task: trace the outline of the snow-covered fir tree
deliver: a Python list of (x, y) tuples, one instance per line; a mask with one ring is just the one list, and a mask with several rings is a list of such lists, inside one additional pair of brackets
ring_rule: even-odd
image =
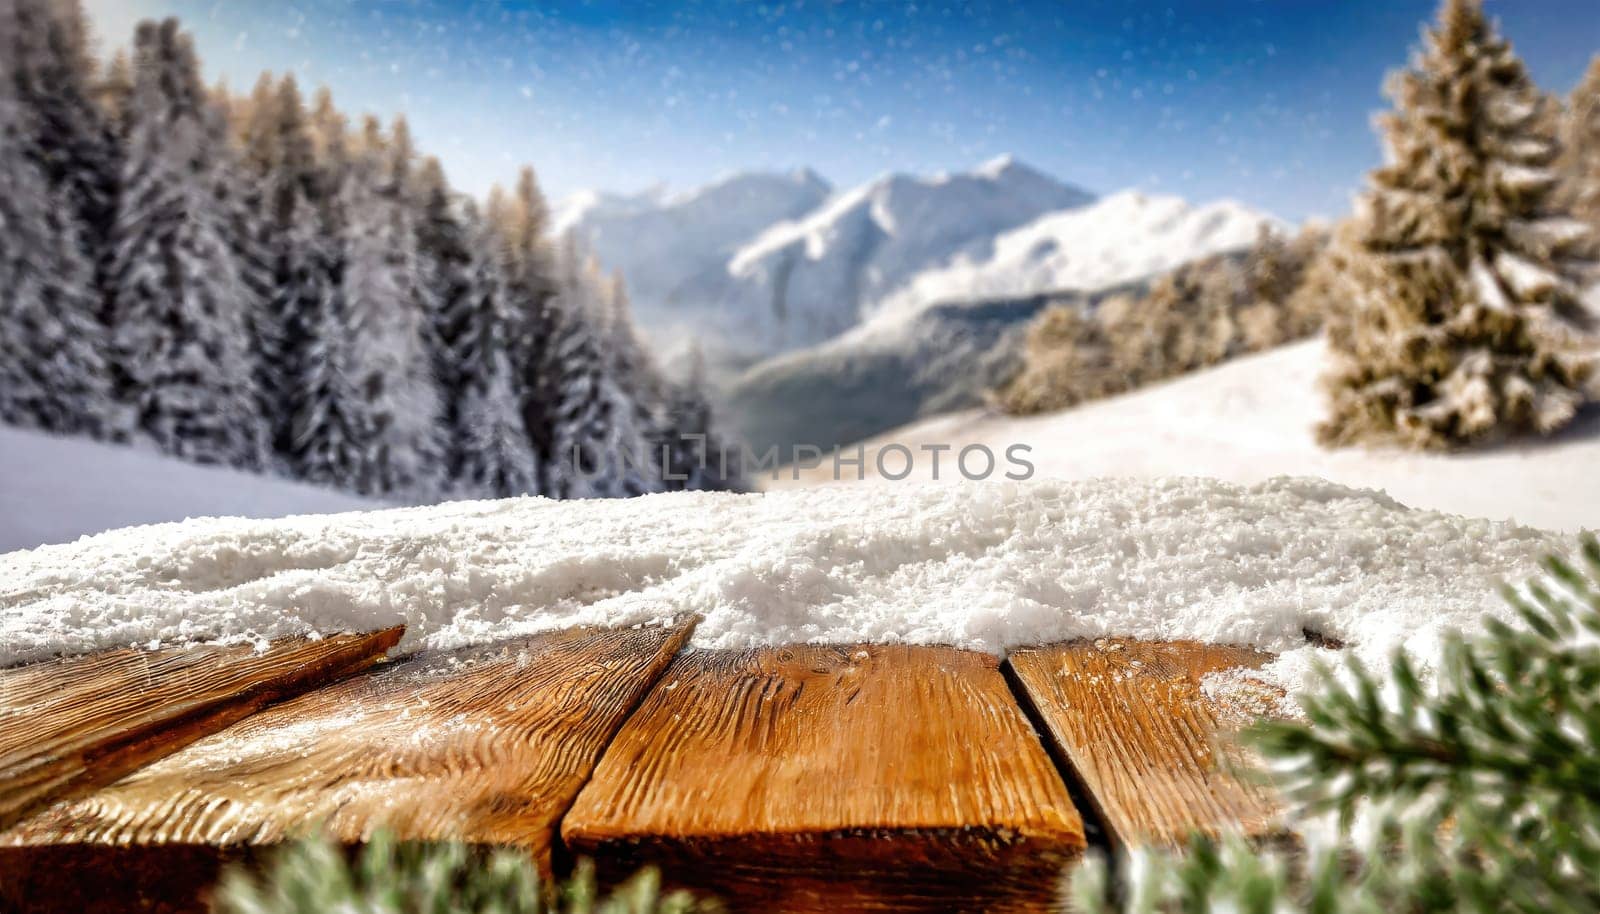
[(344, 332), (339, 343), (351, 350), (344, 361), (352, 371), (362, 401), (351, 410), (365, 412), (363, 423), (370, 431), (367, 457), (373, 491), (423, 501), (434, 498), (445, 480), (438, 391), (434, 382), (428, 306), (423, 301), (429, 290), (422, 271), (411, 182), (414, 152), (403, 121), (388, 138), (375, 118), (367, 118), (351, 167), (346, 169), (338, 198), (345, 217), (341, 232)]
[(445, 474), (454, 493), (492, 497), (540, 493), (540, 472), (523, 419), (509, 351), (510, 322), (504, 310), (509, 299), (505, 281), (504, 252), (499, 236), (470, 203), (457, 201), (449, 190), (437, 159), (425, 160), (417, 178), (421, 212), (418, 233), (426, 280), (432, 286), (424, 301), (431, 308), (433, 368), (440, 391), (440, 420), (443, 428)]
[[(574, 249), (559, 259), (548, 237), (548, 210), (530, 169), (511, 194), (497, 193), (484, 217), (451, 191), (436, 161), (418, 164), (403, 122), (388, 136), (375, 120), (357, 137), (324, 89), (309, 113), (293, 79), (264, 76), (248, 99), (201, 86), (192, 48), (173, 22), (141, 26), (134, 48), (98, 72), (87, 54), (82, 14), (75, 0), (0, 0), (0, 420), (124, 440), (136, 427), (167, 451), (197, 461), (262, 467), (346, 490), (421, 501), (449, 494), (626, 495), (681, 483), (661, 478), (660, 463), (682, 461), (662, 447), (710, 420), (700, 397), (665, 382), (637, 336), (620, 278), (602, 276), (590, 257)], [(598, 473), (573, 473), (572, 451), (585, 467)]]
[(545, 352), (552, 393), (554, 466), (546, 466), (550, 494), (562, 498), (630, 496), (660, 489), (663, 478), (641, 423), (641, 411), (608, 360), (603, 327), (606, 287), (598, 268), (569, 233), (558, 248), (558, 291), (549, 304), (553, 315), (552, 345)]
[(748, 486), (741, 473), (740, 456), (720, 434), (706, 390), (704, 358), (697, 345), (690, 355), (690, 369), (684, 381), (669, 385), (663, 410), (663, 420), (658, 423), (652, 443), (653, 452), (658, 455), (666, 487), (675, 490), (721, 490), (744, 491)]
[(278, 82), (265, 74), (257, 85), (238, 127), (258, 230), (255, 247), (264, 267), (261, 276), (266, 294), (251, 323), (256, 347), (257, 388), (265, 417), (269, 420), (277, 465), (291, 475), (302, 475), (300, 437), (308, 426), (305, 377), (311, 368), (314, 332), (330, 319), (324, 312), (332, 306), (338, 278), (334, 275), (333, 242), (322, 203), (328, 182), (316, 159), (305, 107), (295, 80), (289, 76)]
[(323, 90), (312, 113), (305, 120), (304, 151), (309, 160), (304, 194), (292, 225), (291, 249), (301, 252), (299, 265), (306, 271), (301, 288), (309, 295), (300, 302), (304, 322), (303, 363), (286, 378), (292, 386), (290, 457), (296, 477), (366, 495), (382, 491), (373, 456), (374, 427), (365, 392), (361, 388), (361, 349), (351, 338), (352, 330), (345, 285), (350, 196), (346, 188), (354, 167), (349, 147), (349, 126)]
[(1515, 432), (1549, 433), (1569, 422), (1582, 400), (1593, 357), (1578, 298), (1582, 225), (1556, 206), (1556, 143), (1541, 112), (1544, 100), (1509, 45), (1485, 18), (1479, 0), (1447, 0), (1412, 67), (1393, 76), (1387, 89), (1397, 109), (1382, 120), (1389, 161), (1374, 173), (1347, 237), (1328, 336), (1335, 363), (1327, 379), (1331, 413), (1318, 431), (1323, 442), (1396, 441), (1419, 447), (1447, 447)]
[(554, 436), (558, 420), (556, 411), (558, 378), (552, 353), (556, 334), (556, 311), (552, 303), (556, 288), (553, 254), (547, 239), (548, 208), (531, 168), (523, 168), (514, 191), (510, 195), (495, 187), (489, 197), (486, 215), (499, 241), (505, 280), (507, 340), (519, 405), (541, 476), (540, 492), (552, 495), (551, 474), (556, 473), (557, 449)]
[(119, 142), (125, 142), (125, 127), (121, 119), (128, 108), (133, 89), (133, 66), (129, 53), (123, 49), (118, 49), (93, 86), (92, 96), (103, 115), (107, 120), (109, 133)]
[(23, 29), (40, 27), (37, 19), (47, 11), (21, 0), (0, 0), (0, 420), (59, 432), (118, 438), (124, 427), (123, 414), (113, 396), (108, 358), (109, 336), (101, 318), (95, 265), (67, 185), (55, 184), (35, 153), (40, 132), (38, 106), (29, 103), (21, 88), (34, 78), (24, 75), (33, 39)]
[(104, 115), (93, 99), (98, 81), (95, 62), (90, 55), (85, 17), (78, 0), (12, 0), (18, 25), (16, 37), (4, 53), (22, 104), (31, 111), (22, 147), (44, 173), (52, 194), (67, 205), (77, 224), (71, 233), (78, 235), (88, 258), (98, 270), (106, 260), (106, 241), (114, 214), (118, 148)]
[(528, 435), (512, 365), (508, 335), (512, 325), (502, 311), (507, 298), (499, 242), (489, 225), (470, 209), (463, 215), (471, 252), (463, 293), (457, 300), (452, 321), (453, 344), (454, 397), (460, 398), (452, 417), (451, 437), (459, 456), (452, 477), (458, 492), (488, 497), (543, 494), (541, 468)]
[(224, 123), (200, 80), (192, 46), (174, 20), (141, 23), (136, 36), (133, 86), (120, 121), (125, 125), (126, 142), (121, 190), (111, 235), (112, 257), (108, 274), (114, 357), (125, 395), (134, 405), (139, 428), (166, 452), (198, 462), (257, 468), (263, 465), (269, 445), (256, 391), (249, 339), (250, 317), (258, 305), (240, 258), (245, 245), (233, 236), (243, 228), (230, 203), (235, 174)]
[(485, 336), (476, 324), (482, 316), (494, 321), (494, 303), (502, 278), (494, 242), (481, 230), (471, 239), (468, 219), (478, 220), (475, 212), (468, 215), (450, 189), (438, 159), (429, 156), (417, 171), (415, 191), (419, 208), (416, 228), (422, 280), (426, 287), (423, 302), (429, 320), (432, 370), (439, 390), (440, 412), (443, 440), (443, 476), (451, 481), (459, 478), (464, 457), (465, 436), (461, 434), (463, 405), (466, 391), (474, 385), (473, 372), (487, 364), (475, 357)]
[(1563, 177), (1567, 182), (1565, 199), (1576, 217), (1586, 222), (1591, 228), (1591, 245), (1600, 240), (1600, 54), (1596, 54), (1583, 78), (1571, 94), (1563, 127)]

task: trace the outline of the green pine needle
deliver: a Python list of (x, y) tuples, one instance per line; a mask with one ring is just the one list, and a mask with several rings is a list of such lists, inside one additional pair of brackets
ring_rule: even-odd
[(683, 892), (662, 893), (659, 873), (645, 869), (604, 899), (600, 896), (592, 863), (581, 860), (569, 882), (559, 887), (543, 885), (529, 855), (508, 849), (486, 851), (458, 843), (405, 844), (379, 833), (351, 860), (342, 848), (322, 838), (300, 840), (280, 850), (259, 877), (240, 867), (225, 873), (218, 896), (221, 914), (709, 914), (721, 908)]
[[(1249, 739), (1279, 777), (1277, 787), (1303, 816), (1329, 814), (1339, 823), (1343, 845), (1316, 858), (1253, 848), (1240, 839), (1198, 840), (1183, 857), (1155, 855), (1127, 868), (1136, 884), (1125, 887), (1121, 906), (1107, 902), (1104, 862), (1091, 863), (1076, 877), (1075, 896), (1079, 911), (1142, 913), (1223, 911), (1334, 914), (1406, 912), (1594, 912), (1600, 906), (1600, 716), (1600, 542), (1585, 534), (1579, 548), (1581, 567), (1554, 557), (1545, 563), (1548, 578), (1504, 593), (1522, 626), (1487, 619), (1482, 637), (1450, 639), (1442, 666), (1427, 684), (1408, 658), (1396, 655), (1384, 679), (1354, 661), (1339, 675), (1323, 669), (1317, 690), (1302, 698), (1306, 720), (1265, 723)], [(1369, 828), (1351, 831), (1364, 816)]]

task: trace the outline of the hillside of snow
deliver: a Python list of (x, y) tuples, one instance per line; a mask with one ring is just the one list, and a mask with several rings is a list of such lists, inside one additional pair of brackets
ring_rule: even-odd
[(0, 552), (73, 541), (80, 537), (117, 528), (181, 520), (191, 517), (232, 516), (259, 518), (368, 509), (375, 506), (371, 501), (282, 479), (180, 461), (152, 452), (76, 438), (64, 438), (0, 424)]
[(1177, 198), (1124, 192), (1076, 209), (1052, 213), (998, 236), (990, 247), (957, 255), (948, 265), (920, 272), (863, 322), (826, 342), (762, 361), (727, 383), (725, 415), (756, 449), (802, 443), (824, 448), (855, 442), (913, 420), (982, 404), (986, 392), (1014, 369), (1027, 323), (1043, 308), (1059, 304), (1087, 307), (1111, 294), (1141, 291), (1152, 278), (1194, 260), (1250, 247), (1264, 228), (1284, 228), (1273, 218), (1226, 201), (1197, 206)]
[[(1037, 478), (1077, 479), (1111, 476), (1151, 479), (1176, 475), (1213, 477), (1250, 485), (1282, 475), (1321, 477), (1346, 486), (1383, 491), (1405, 505), (1474, 517), (1515, 521), (1555, 530), (1600, 529), (1600, 409), (1591, 406), (1572, 426), (1551, 438), (1451, 454), (1362, 449), (1324, 450), (1315, 443), (1312, 430), (1324, 409), (1316, 383), (1325, 361), (1320, 339), (1242, 358), (1152, 387), (1052, 414), (1018, 418), (973, 409), (902, 427), (866, 442), (868, 475), (876, 476), (874, 455), (885, 445), (900, 444), (918, 456), (907, 479), (930, 479), (934, 469), (924, 445), (950, 445), (939, 468), (941, 481), (963, 479), (951, 461), (965, 447), (982, 445), (1001, 458), (1012, 445), (1025, 445)], [(828, 465), (802, 473), (802, 480), (761, 481), (772, 487), (831, 484), (834, 470)], [(895, 451), (886, 467), (891, 474), (899, 473), (904, 460)], [(971, 453), (974, 472), (981, 466), (981, 450)], [(858, 487), (853, 470), (848, 470), (846, 485)]]
[(885, 313), (935, 302), (1029, 295), (1052, 291), (1100, 289), (1166, 272), (1195, 259), (1251, 246), (1263, 228), (1287, 228), (1271, 217), (1229, 200), (1194, 206), (1181, 198), (1124, 191), (1083, 207), (1048, 214), (997, 236), (990, 247), (958, 255), (947, 265), (918, 274), (884, 303)]
[(1426, 669), (1450, 626), (1472, 626), (1483, 612), (1509, 615), (1494, 593), (1499, 580), (1530, 575), (1540, 555), (1570, 547), (1566, 538), (1526, 528), (1404, 508), (1386, 497), (1308, 478), (1242, 486), (1205, 479), (846, 487), (761, 494), (675, 493), (622, 500), (559, 502), (530, 498), (264, 521), (213, 519), (108, 533), (78, 542), (0, 556), (0, 666), (117, 645), (255, 639), (407, 625), (403, 649), (473, 644), (575, 625), (622, 625), (701, 615), (693, 643), (714, 649), (807, 642), (940, 643), (996, 652), (1015, 646), (1108, 635), (1252, 643), (1281, 655), (1265, 675), (1293, 688), (1322, 649), (1306, 644), (1305, 627), (1342, 640), (1364, 659), (1381, 662), (1396, 646), (1413, 651)]
[(941, 304), (894, 316), (892, 320), (874, 319), (826, 343), (767, 359), (741, 373), (725, 387), (722, 414), (739, 436), (759, 453), (772, 444), (784, 449), (800, 443), (825, 448), (853, 443), (915, 420), (982, 404), (986, 393), (1016, 370), (1026, 326), (1042, 309), (1055, 305), (1088, 307), (1101, 298), (1130, 287), (1120, 286), (1092, 293), (1067, 293), (990, 301)]

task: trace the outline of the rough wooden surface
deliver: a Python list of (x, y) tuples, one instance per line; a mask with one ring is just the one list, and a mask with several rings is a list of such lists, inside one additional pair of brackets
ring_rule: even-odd
[(129, 846), (168, 847), (187, 874), (174, 875), (159, 857), (139, 856), (137, 903), (160, 910), (194, 910), (215, 874), (214, 859), (243, 847), (267, 845), (319, 826), (342, 842), (359, 843), (385, 827), (407, 840), (445, 839), (528, 848), (548, 873), (553, 830), (622, 721), (687, 637), (688, 626), (674, 628), (553, 633), (517, 643), (404, 661), (267, 710), (74, 803), (58, 804), (0, 837), (0, 882), (32, 872), (26, 892), (66, 892), (115, 878), (133, 863), (114, 849)]
[(1061, 867), (1084, 849), (1083, 825), (1062, 781), (990, 656), (944, 648), (811, 646), (743, 652), (690, 650), (680, 654), (615, 740), (562, 824), (562, 836), (575, 853), (595, 855), (604, 872), (623, 873), (641, 863), (662, 863), (670, 881), (717, 893), (740, 911), (1038, 910), (1055, 897)]
[(270, 702), (317, 687), (373, 663), (398, 642), (402, 628), (373, 634), (343, 635), (316, 641), (298, 639), (276, 644), (260, 652), (249, 646), (126, 650), (30, 665), (0, 672), (0, 831), (52, 800), (91, 790), (242, 718)]
[[(1271, 656), (1248, 648), (1182, 642), (1156, 643), (1108, 639), (1016, 651), (1007, 659), (1014, 676), (1115, 842), (1127, 845), (1184, 843), (1193, 832), (1237, 831), (1254, 838), (1274, 834), (1275, 804), (1261, 788), (1228, 775), (1218, 756), (1218, 737), (1261, 711), (1229, 701), (1219, 703), (1203, 694), (1200, 679), (1211, 672), (1260, 666)], [(1247, 698), (1251, 687), (1245, 686), (1238, 699)]]

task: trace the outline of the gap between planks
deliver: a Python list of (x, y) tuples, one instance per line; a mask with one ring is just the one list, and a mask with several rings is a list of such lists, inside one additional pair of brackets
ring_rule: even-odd
[(562, 840), (575, 852), (596, 858), (603, 875), (620, 877), (643, 864), (657, 864), (673, 883), (716, 895), (738, 910), (831, 911), (1035, 911), (1054, 904), (1063, 867), (1083, 853), (1082, 821), (1044, 747), (1011, 694), (992, 655), (944, 647), (799, 645), (743, 651), (687, 649), (676, 658), (639, 709), (623, 726), (561, 825)]
[(1249, 763), (1227, 746), (1227, 736), (1282, 697), (1276, 689), (1245, 679), (1228, 698), (1206, 695), (1202, 681), (1208, 674), (1256, 668), (1273, 656), (1247, 647), (1108, 638), (1017, 650), (1006, 660), (1017, 699), (1044, 726), (1043, 735), (1065, 767), (1064, 778), (1079, 785), (1094, 817), (1100, 820), (1112, 847), (1182, 846), (1196, 833), (1211, 836), (1232, 832), (1255, 840), (1281, 835), (1280, 804), (1267, 788), (1231, 773), (1232, 766)]
[[(994, 658), (946, 648), (804, 647), (752, 652), (682, 651), (692, 622), (657, 647), (651, 663), (589, 741), (590, 761), (566, 771), (566, 778), (537, 812), (530, 807), (526, 785), (485, 791), (478, 811), (464, 815), (453, 789), (401, 807), (405, 837), (465, 836), (484, 843), (528, 846), (546, 874), (552, 873), (557, 829), (579, 850), (616, 865), (651, 861), (651, 853), (691, 864), (713, 864), (720, 882), (797, 910), (828, 910), (842, 903), (864, 910), (945, 910), (977, 884), (985, 910), (1035, 910), (1050, 877), (1085, 847), (1082, 812), (1090, 812), (1119, 844), (1169, 840), (1181, 829), (1219, 825), (1215, 815), (1146, 815), (1115, 769), (1134, 765), (1126, 754), (1105, 763), (1106, 747), (1085, 741), (1082, 714), (1074, 722), (1068, 680), (1105, 682), (1106, 651), (1079, 643), (1016, 652), (1001, 673)], [(470, 680), (478, 664), (480, 698), (505, 695), (489, 687), (493, 648), (430, 670), (415, 658), (276, 707), (88, 799), (26, 823), (25, 840), (0, 852), (0, 879), (7, 854), (23, 853), (63, 874), (118, 871), (148, 886), (172, 880), (176, 871), (213, 873), (231, 846), (278, 841), (323, 812), (339, 839), (355, 843), (370, 835), (378, 806), (391, 813), (398, 786), (418, 776), (394, 756), (408, 729), (368, 732), (366, 744), (345, 744), (341, 764), (356, 764), (368, 752), (387, 760), (365, 762), (395, 783), (329, 801), (337, 786), (324, 784), (320, 802), (290, 790), (271, 801), (300, 809), (296, 814), (249, 817), (250, 793), (269, 772), (279, 777), (293, 743), (281, 740), (301, 714), (330, 725), (346, 723), (333, 712), (353, 706), (356, 721), (403, 714), (417, 696), (430, 709), (427, 682)], [(680, 719), (683, 681), (703, 678), (730, 688), (737, 714), (706, 726), (748, 730), (752, 745), (709, 746), (707, 772), (748, 767), (758, 772), (748, 789), (816, 801), (832, 792), (886, 806), (859, 816), (838, 810), (820, 817), (715, 826), (716, 807), (729, 793), (704, 783), (675, 802), (686, 819), (610, 829), (583, 800), (606, 791), (659, 789), (684, 741), (672, 738), (662, 714)], [(943, 728), (976, 698), (1003, 721), (999, 729), (978, 729), (978, 751), (1024, 758), (1022, 780), (1033, 779), (1033, 808), (1070, 811), (1072, 818), (1055, 820), (956, 802), (953, 809), (938, 810), (940, 778), (910, 782), (917, 799), (888, 797), (908, 784), (853, 775), (882, 771), (864, 760), (888, 761), (902, 776), (932, 755), (960, 758), (960, 746), (943, 736), (908, 751), (907, 729), (895, 714), (929, 701), (946, 703), (941, 713), (919, 718)], [(1198, 676), (1213, 669), (1257, 663), (1267, 656), (1199, 645), (1134, 645), (1110, 681), (1140, 701), (1176, 702), (1193, 735), (1217, 724), (1198, 700)], [(800, 768), (773, 767), (783, 730), (799, 722), (831, 739), (834, 749), (871, 746), (874, 738), (899, 746), (885, 753), (875, 750), (848, 764), (800, 738)], [(668, 758), (644, 758), (626, 744), (646, 729)], [(1183, 774), (1206, 792), (1227, 789), (1203, 768), (1188, 767)], [(917, 686), (895, 697), (873, 690), (895, 681)], [(1127, 712), (1130, 697), (1121, 691), (1103, 710)], [(207, 773), (207, 761), (232, 752), (235, 763)], [(822, 873), (856, 884), (854, 888), (818, 884)], [(883, 883), (877, 893), (857, 891), (865, 878)], [(428, 711), (418, 726), (438, 725), (440, 712)], [(972, 779), (946, 771), (944, 787)], [(1030, 850), (1032, 867), (1018, 864), (1018, 848)], [(600, 664), (614, 671), (628, 662), (614, 656)], [(173, 792), (191, 794), (182, 804), (164, 804)], [(332, 763), (326, 746), (309, 765)], [(838, 739), (840, 732), (860, 732), (865, 740)], [(165, 832), (147, 830), (159, 813)], [(180, 895), (195, 888), (178, 875)], [(770, 752), (747, 755), (764, 740)], [(453, 706), (458, 714), (474, 707), (469, 701)], [(610, 802), (639, 802), (618, 793)], [(1223, 819), (1249, 810), (1235, 805)], [(1141, 671), (1150, 650), (1153, 669)], [(929, 879), (928, 866), (946, 870)], [(909, 658), (937, 657), (927, 664)]]

